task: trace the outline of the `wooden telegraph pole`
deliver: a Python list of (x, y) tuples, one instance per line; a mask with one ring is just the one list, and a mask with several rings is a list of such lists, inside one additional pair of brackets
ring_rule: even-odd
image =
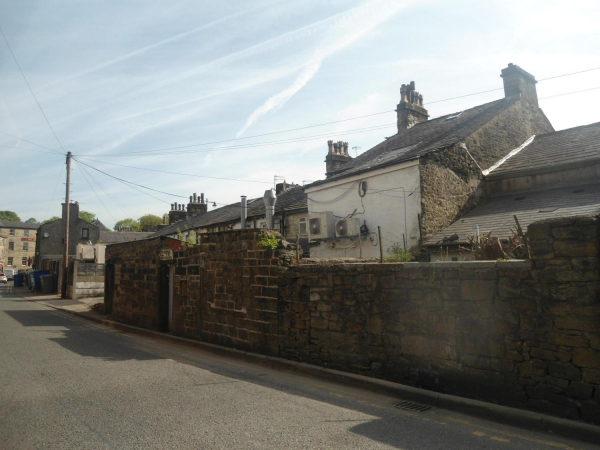
[(69, 266), (69, 257), (68, 259), (69, 243), (70, 207), (70, 174), (72, 153), (68, 151), (66, 162), (67, 167), (66, 172), (66, 193), (65, 197), (66, 211), (64, 218), (64, 227), (65, 231), (64, 236), (63, 259), (61, 293), (61, 298), (66, 300), (67, 296), (68, 270)]

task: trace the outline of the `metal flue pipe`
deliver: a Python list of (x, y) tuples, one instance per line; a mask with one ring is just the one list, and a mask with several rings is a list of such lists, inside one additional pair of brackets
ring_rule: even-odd
[(241, 195), (241, 229), (246, 229), (247, 227), (246, 221), (247, 217), (247, 196), (243, 195), (242, 197)]
[(276, 195), (274, 189), (270, 189), (265, 191), (263, 198), (266, 210), (266, 214), (267, 228), (273, 229), (273, 220), (275, 211)]

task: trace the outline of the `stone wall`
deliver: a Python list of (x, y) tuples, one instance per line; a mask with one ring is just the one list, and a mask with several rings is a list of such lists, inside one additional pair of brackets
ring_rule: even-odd
[(237, 348), (386, 379), (430, 389), (568, 417), (600, 423), (600, 246), (598, 218), (590, 217), (539, 222), (529, 226), (532, 261), (505, 261), (379, 264), (371, 262), (319, 261), (294, 265), (295, 251), (279, 250), (274, 253), (257, 248), (258, 230), (239, 230), (203, 235), (201, 245), (171, 253), (162, 240), (139, 241), (107, 247), (107, 264), (114, 264), (116, 274), (113, 312), (119, 320), (155, 329), (159, 319), (157, 273), (165, 263), (173, 268), (173, 299), (172, 330), (175, 334)]
[(277, 355), (279, 351), (278, 336), (278, 281), (279, 265), (285, 262), (277, 252), (258, 249), (258, 235), (261, 231), (250, 229), (208, 234), (203, 234), (201, 244), (174, 254), (175, 267), (173, 313), (173, 333), (205, 341), (264, 354)]
[(532, 224), (530, 230), (533, 261), (511, 261), (386, 264), (303, 265), (286, 268), (280, 274), (280, 355), (286, 358), (387, 379), (435, 390), (600, 423), (600, 288), (598, 223), (596, 218), (582, 218)]
[(481, 178), (481, 171), (466, 149), (456, 145), (443, 151), (431, 153), (423, 157), (420, 164), (421, 192), (422, 227), (424, 237), (433, 235), (451, 224), (459, 217), (478, 204), (484, 192), (479, 186)]
[[(106, 265), (114, 266), (114, 289), (112, 293), (112, 316), (116, 319), (133, 325), (151, 329), (159, 329), (161, 320), (159, 301), (159, 267), (167, 261), (172, 260), (173, 252), (169, 245), (172, 241), (171, 247), (178, 249), (179, 245), (176, 240), (156, 238), (156, 239), (136, 241), (126, 243), (109, 245), (106, 248)], [(111, 285), (110, 281), (106, 279), (106, 284)]]

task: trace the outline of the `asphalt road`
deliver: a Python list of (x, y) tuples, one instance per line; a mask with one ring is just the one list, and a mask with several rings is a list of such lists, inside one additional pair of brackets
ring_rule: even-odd
[(597, 447), (569, 439), (499, 424), (440, 409), (417, 413), (397, 409), (394, 405), (400, 399), (297, 374), (279, 371), (172, 343), (120, 332), (75, 317), (13, 295), (11, 287), (0, 287), (0, 445), (1, 449), (190, 448), (315, 448), (488, 449), (584, 449)]

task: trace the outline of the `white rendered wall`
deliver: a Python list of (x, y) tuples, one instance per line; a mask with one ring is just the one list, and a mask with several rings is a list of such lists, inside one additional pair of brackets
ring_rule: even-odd
[[(418, 161), (416, 160), (353, 177), (313, 187), (307, 189), (309, 213), (332, 211), (336, 219), (343, 218), (357, 211), (353, 217), (359, 219), (361, 226), (365, 220), (371, 234), (361, 239), (362, 257), (378, 257), (380, 253), (378, 242), (377, 227), (381, 225), (384, 256), (388, 256), (388, 250), (396, 241), (403, 247), (403, 235), (406, 235), (407, 249), (419, 245), (419, 235), (418, 216), (421, 212), (420, 177)], [(357, 239), (338, 239), (331, 241), (325, 241), (310, 249), (311, 257), (326, 258), (359, 257), (360, 249)], [(367, 181), (367, 192), (362, 201), (358, 193), (359, 181)]]

